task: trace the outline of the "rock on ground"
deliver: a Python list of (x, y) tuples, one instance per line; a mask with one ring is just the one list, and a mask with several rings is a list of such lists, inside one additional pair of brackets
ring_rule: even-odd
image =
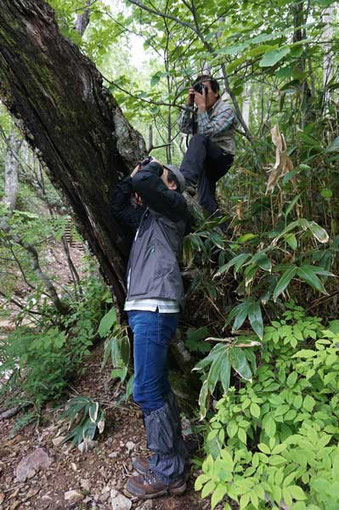
[(113, 489), (111, 491), (111, 502), (112, 510), (130, 510), (132, 506), (132, 502), (126, 497), (117, 491)]
[(66, 501), (70, 503), (71, 504), (73, 504), (81, 502), (84, 498), (83, 494), (78, 491), (74, 490), (70, 490), (70, 491), (65, 492), (64, 496)]
[(38, 448), (32, 452), (22, 459), (19, 463), (16, 470), (16, 478), (18, 482), (23, 482), (35, 475), (35, 473), (41, 469), (47, 469), (51, 465), (52, 461), (45, 450), (41, 448)]
[(146, 501), (136, 508), (136, 510), (152, 510), (153, 508), (153, 501), (151, 500), (146, 500)]

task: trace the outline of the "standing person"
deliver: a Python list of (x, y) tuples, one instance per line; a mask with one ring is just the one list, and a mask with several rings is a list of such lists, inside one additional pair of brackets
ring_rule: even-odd
[(187, 104), (179, 119), (179, 128), (184, 133), (193, 134), (180, 168), (186, 180), (187, 186), (197, 187), (199, 203), (209, 215), (221, 216), (215, 194), (217, 181), (226, 174), (233, 162), (235, 153), (235, 142), (234, 138), (236, 121), (233, 109), (231, 105), (222, 101), (219, 92), (220, 88), (217, 80), (207, 75), (200, 75), (188, 92)]
[[(113, 198), (113, 208), (115, 217), (129, 232), (136, 231), (129, 259), (127, 273), (127, 297), (125, 308), (134, 337), (134, 364), (135, 376), (133, 390), (134, 401), (141, 406), (146, 433), (147, 447), (154, 453), (149, 460), (145, 458), (137, 458), (133, 465), (140, 475), (129, 478), (126, 488), (130, 493), (141, 498), (152, 498), (167, 494), (180, 495), (186, 491), (186, 478), (185, 473), (188, 457), (182, 436), (180, 416), (175, 396), (171, 389), (168, 378), (167, 359), (169, 344), (175, 333), (178, 323), (180, 307), (183, 303), (184, 291), (178, 260), (180, 256), (187, 220), (187, 205), (182, 193), (185, 187), (185, 180), (178, 168), (171, 165), (165, 166), (154, 160), (136, 168), (131, 175), (119, 183), (115, 190)], [(129, 200), (136, 193), (143, 206), (134, 208)]]

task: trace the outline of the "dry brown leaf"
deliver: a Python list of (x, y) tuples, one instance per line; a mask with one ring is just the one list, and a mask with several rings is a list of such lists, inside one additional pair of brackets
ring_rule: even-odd
[[(287, 154), (287, 149), (286, 142), (284, 136), (280, 131), (278, 125), (275, 125), (271, 130), (272, 141), (276, 148), (276, 160), (274, 166), (268, 171), (269, 175), (266, 190), (266, 194), (273, 192), (276, 185), (279, 179), (285, 175), (293, 169), (293, 164), (291, 160)], [(295, 177), (294, 179), (294, 183), (292, 178), (293, 184), (295, 184)]]

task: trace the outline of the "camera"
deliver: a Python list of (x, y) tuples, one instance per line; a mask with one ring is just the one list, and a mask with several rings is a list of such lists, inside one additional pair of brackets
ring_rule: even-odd
[(193, 86), (193, 87), (195, 91), (201, 94), (207, 94), (208, 90), (204, 83), (198, 83)]
[(148, 157), (143, 160), (139, 162), (139, 166), (142, 167), (143, 167), (149, 164), (153, 159), (150, 155), (149, 157)]

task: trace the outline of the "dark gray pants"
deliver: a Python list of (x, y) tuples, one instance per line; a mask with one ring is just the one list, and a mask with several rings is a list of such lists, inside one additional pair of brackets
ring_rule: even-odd
[(197, 184), (198, 194), (198, 200), (200, 204), (210, 215), (215, 214), (219, 207), (216, 198), (216, 184), (220, 178), (224, 176), (232, 165), (234, 159), (233, 155), (225, 152), (216, 144), (212, 142), (208, 137), (200, 134), (196, 134), (191, 138), (188, 148), (181, 165), (180, 169), (187, 181), (187, 184)]
[(147, 443), (148, 449), (154, 453), (149, 462), (150, 469), (165, 483), (169, 484), (179, 478), (184, 476), (188, 466), (189, 457), (182, 436), (180, 416), (175, 396), (172, 392), (166, 397), (165, 405), (154, 411), (144, 412), (144, 422), (146, 431)]

